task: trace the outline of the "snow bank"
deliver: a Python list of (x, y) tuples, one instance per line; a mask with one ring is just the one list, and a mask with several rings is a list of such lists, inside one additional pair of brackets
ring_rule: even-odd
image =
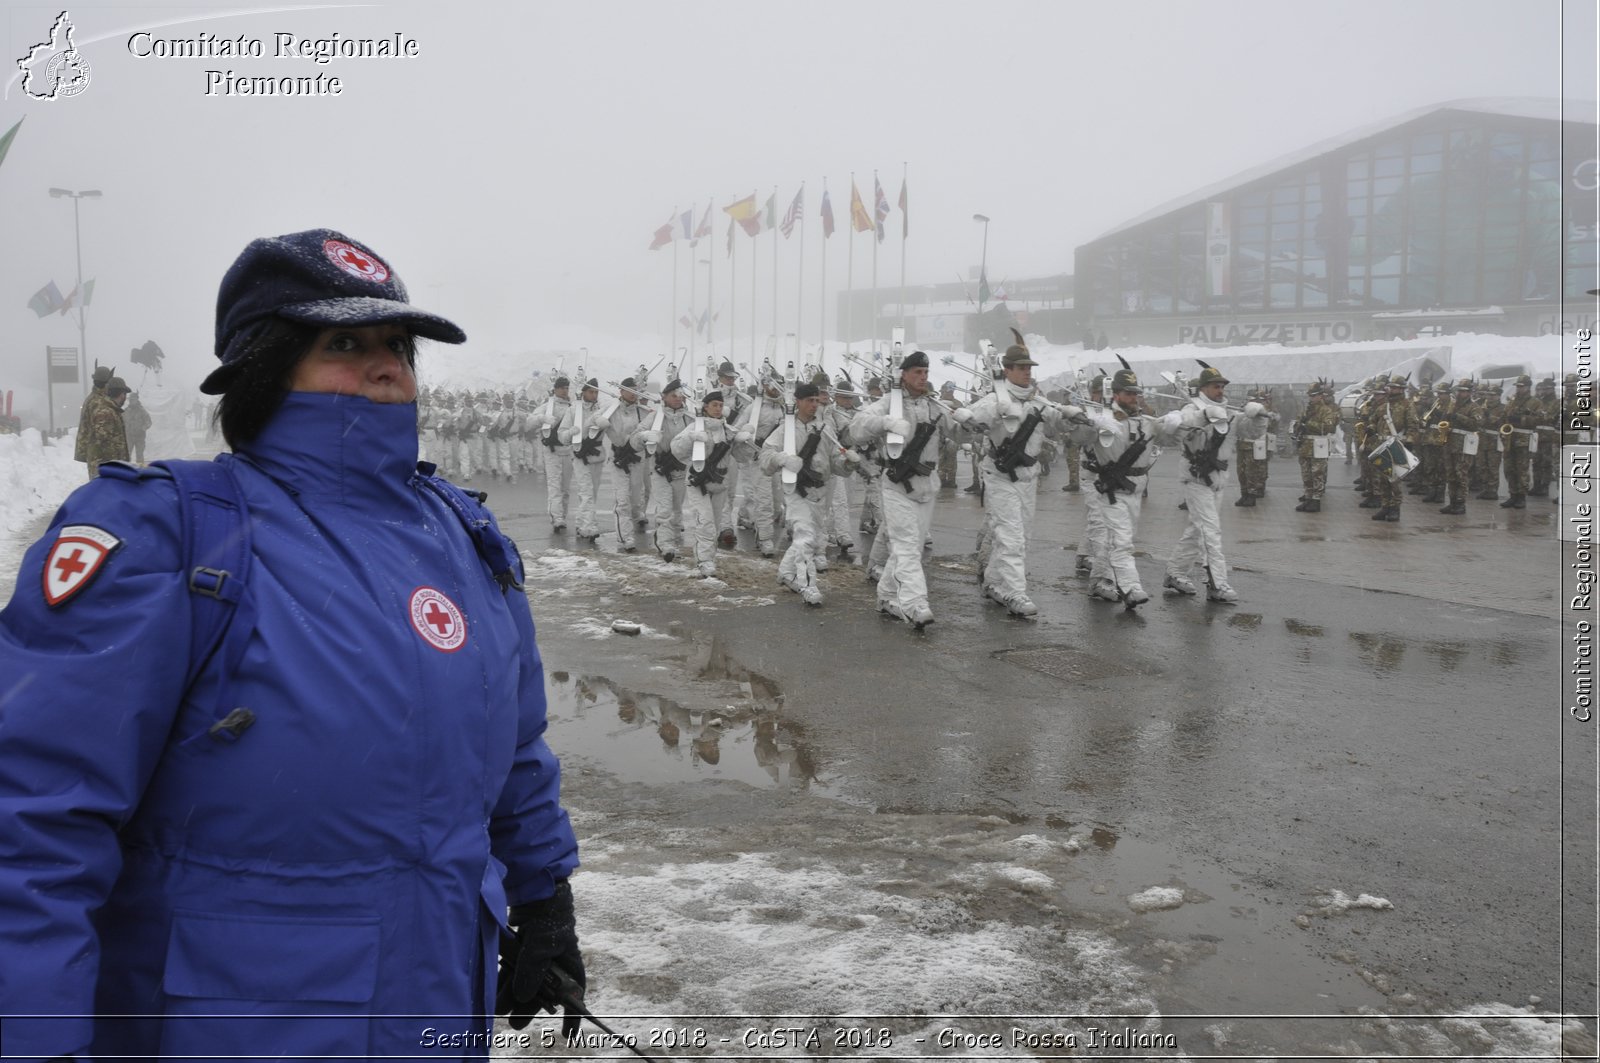
[(86, 481), (85, 466), (73, 459), (74, 436), (70, 435), (54, 441), (46, 441), (38, 430), (29, 428), (18, 435), (0, 435), (0, 537), (13, 538), (24, 532), (39, 517), (52, 513), (73, 489)]

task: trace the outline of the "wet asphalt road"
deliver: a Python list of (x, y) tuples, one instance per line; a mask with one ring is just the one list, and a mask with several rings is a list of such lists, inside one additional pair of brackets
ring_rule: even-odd
[[(1138, 539), (1141, 572), (1154, 600), (1135, 614), (1092, 599), (1071, 566), (1082, 525), (1082, 496), (1062, 493), (1063, 469), (1042, 482), (1029, 562), (1038, 620), (1013, 620), (978, 596), (971, 551), (981, 513), (975, 497), (948, 489), (940, 500), (927, 565), (936, 624), (922, 635), (878, 615), (860, 568), (836, 564), (823, 578), (826, 604), (811, 610), (776, 585), (774, 563), (756, 558), (749, 532), (720, 566), (727, 588), (641, 575), (598, 607), (580, 589), (560, 601), (532, 586), (547, 669), (609, 683), (623, 696), (673, 690), (697, 712), (695, 680), (735, 678), (828, 794), (869, 812), (991, 814), (1047, 831), (1091, 824), (1137, 875), (1236, 895), (1189, 916), (1194, 936), (1218, 941), (1218, 957), (1175, 988), (1166, 1010), (1284, 1013), (1373, 1005), (1443, 1011), (1490, 1001), (1582, 1014), (1594, 1012), (1595, 733), (1563, 715), (1557, 593), (1564, 552), (1553, 532), (1558, 507), (1536, 498), (1520, 513), (1475, 500), (1464, 518), (1445, 517), (1409, 498), (1400, 524), (1373, 523), (1350, 488), (1351, 469), (1334, 461), (1322, 514), (1293, 513), (1299, 483), (1293, 461), (1274, 460), (1266, 498), (1253, 509), (1225, 507), (1225, 541), (1241, 602), (1233, 607), (1160, 595), (1161, 563), (1183, 527), (1171, 456), (1157, 464)], [(526, 555), (592, 550), (550, 530), (538, 479), (515, 486), (478, 482)], [(1299, 948), (1361, 974), (1316, 999), (1301, 999), (1332, 976), (1304, 979), (1272, 962), (1273, 940), (1300, 935)], [(1383, 922), (1306, 918), (1331, 890), (1379, 895), (1395, 905)], [(579, 619), (635, 619), (674, 638), (596, 639)], [(607, 571), (657, 565), (617, 554), (614, 534), (602, 534), (596, 552)], [(618, 749), (616, 771), (636, 774)]]

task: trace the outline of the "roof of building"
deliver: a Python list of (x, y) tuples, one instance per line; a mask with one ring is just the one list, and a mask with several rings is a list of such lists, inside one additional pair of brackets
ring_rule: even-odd
[(1488, 97), (1459, 99), (1417, 108), (1318, 142), (1174, 199), (1107, 231), (1088, 243), (1094, 243), (1184, 208), (1208, 201), (1230, 190), (1262, 179), (1438, 112), (1458, 111), (1514, 117), (1595, 124), (1600, 111), (1595, 101), (1523, 97)]

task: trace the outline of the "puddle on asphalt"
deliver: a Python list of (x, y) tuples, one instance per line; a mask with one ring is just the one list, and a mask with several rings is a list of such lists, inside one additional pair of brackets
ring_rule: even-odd
[(1308, 624), (1294, 618), (1286, 618), (1284, 622), (1287, 630), (1292, 634), (1310, 637), (1322, 637), (1325, 633), (1323, 626)]
[[(1349, 632), (1349, 636), (1363, 662), (1380, 673), (1398, 669), (1412, 640), (1388, 633)], [(1415, 643), (1422, 652), (1436, 661), (1441, 672), (1456, 672), (1472, 655), (1473, 644), (1462, 641), (1432, 641)], [(1500, 640), (1481, 647), (1481, 651), (1496, 668), (1514, 668), (1520, 657), (1520, 643), (1510, 640)]]
[(716, 640), (691, 655), (699, 676), (729, 681), (724, 697), (708, 694), (706, 702), (690, 706), (656, 694), (635, 691), (602, 676), (576, 676), (560, 671), (546, 674), (546, 691), (551, 723), (550, 740), (558, 754), (590, 760), (623, 779), (650, 784), (716, 779), (737, 780), (756, 787), (806, 789), (828, 783), (799, 727), (774, 710), (782, 704), (782, 694), (771, 680), (743, 669), (725, 657)]

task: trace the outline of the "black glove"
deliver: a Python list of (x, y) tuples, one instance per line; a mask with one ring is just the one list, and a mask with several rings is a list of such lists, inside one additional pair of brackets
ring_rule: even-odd
[[(509, 920), (514, 929), (514, 939), (501, 953), (494, 1013), (507, 1016), (512, 1029), (523, 1030), (540, 1011), (552, 1012), (574, 1001), (581, 1006), (587, 979), (576, 933), (573, 899), (568, 881), (562, 880), (551, 897), (511, 908)], [(575, 1035), (580, 1024), (580, 1015), (566, 1006), (562, 1029), (565, 1038)]]

